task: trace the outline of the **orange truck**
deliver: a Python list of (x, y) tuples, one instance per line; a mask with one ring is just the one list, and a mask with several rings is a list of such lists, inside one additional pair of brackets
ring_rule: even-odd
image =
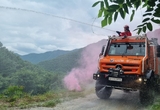
[(142, 35), (144, 36), (129, 36), (125, 38), (121, 37), (116, 37), (114, 36), (109, 38), (106, 44), (102, 48), (102, 50), (99, 57), (99, 63), (98, 70), (97, 72), (93, 74), (93, 79), (97, 80), (96, 81), (95, 88), (96, 95), (101, 99), (107, 99), (109, 98), (111, 94), (113, 89), (120, 89), (127, 92), (132, 91), (139, 91), (139, 96), (141, 104), (152, 104), (154, 101), (154, 95), (156, 90), (158, 90), (159, 86), (160, 73), (158, 65), (158, 61), (160, 56), (160, 46), (158, 45), (157, 38), (152, 38), (149, 40), (146, 35)]

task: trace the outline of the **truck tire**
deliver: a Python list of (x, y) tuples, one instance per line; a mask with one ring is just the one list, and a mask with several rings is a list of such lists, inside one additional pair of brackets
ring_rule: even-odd
[(98, 80), (96, 81), (96, 85), (95, 89), (97, 97), (101, 99), (107, 99), (111, 96), (112, 90), (112, 88), (111, 87), (107, 87), (105, 86), (105, 82), (100, 80)]
[(152, 77), (145, 86), (144, 84), (143, 86), (140, 90), (140, 103), (143, 105), (148, 105), (153, 104), (154, 100), (155, 93), (154, 86), (154, 82)]

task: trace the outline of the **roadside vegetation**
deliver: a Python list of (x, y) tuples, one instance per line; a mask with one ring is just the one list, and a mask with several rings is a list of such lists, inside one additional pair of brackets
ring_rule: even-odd
[(3, 110), (8, 110), (9, 108), (11, 109), (13, 108), (22, 109), (34, 107), (53, 107), (57, 105), (57, 104), (62, 102), (65, 101), (73, 99), (80, 97), (84, 97), (84, 95), (85, 95), (83, 91), (82, 92), (68, 91), (66, 89), (52, 90), (47, 92), (43, 94), (40, 94), (34, 95), (24, 92), (24, 88), (21, 86), (11, 86), (5, 90), (0, 96), (0, 109)]
[(57, 104), (61, 102), (79, 97), (83, 97), (84, 95), (83, 91), (81, 92), (67, 91), (63, 85), (62, 79), (63, 79), (66, 74), (66, 72), (62, 71), (49, 71), (45, 70), (41, 67), (38, 66), (22, 60), (19, 55), (16, 54), (8, 50), (7, 48), (3, 47), (3, 43), (0, 43), (0, 110), (16, 109), (28, 108), (33, 107), (53, 107)]
[(155, 98), (156, 96), (154, 104), (149, 106), (148, 109), (149, 110), (160, 110), (160, 93), (159, 92), (155, 94)]

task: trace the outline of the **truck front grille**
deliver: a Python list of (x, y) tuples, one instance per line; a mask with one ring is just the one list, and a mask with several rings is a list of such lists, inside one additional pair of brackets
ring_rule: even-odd
[(124, 74), (131, 74), (131, 73), (135, 74), (139, 71), (137, 70), (141, 67), (137, 64), (120, 64), (112, 63), (110, 64), (102, 64), (102, 70), (105, 72), (109, 72), (107, 71), (111, 68), (115, 69), (113, 68), (116, 68), (117, 65), (121, 65), (122, 69), (124, 72)]

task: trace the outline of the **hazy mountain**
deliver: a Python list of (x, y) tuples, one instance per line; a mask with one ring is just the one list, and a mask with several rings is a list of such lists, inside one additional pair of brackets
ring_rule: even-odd
[(59, 56), (65, 54), (69, 53), (71, 51), (58, 50), (54, 50), (56, 51), (51, 51), (43, 53), (38, 54), (34, 53), (29, 54), (20, 56), (22, 59), (30, 62), (34, 64), (36, 64), (43, 61), (50, 60)]

